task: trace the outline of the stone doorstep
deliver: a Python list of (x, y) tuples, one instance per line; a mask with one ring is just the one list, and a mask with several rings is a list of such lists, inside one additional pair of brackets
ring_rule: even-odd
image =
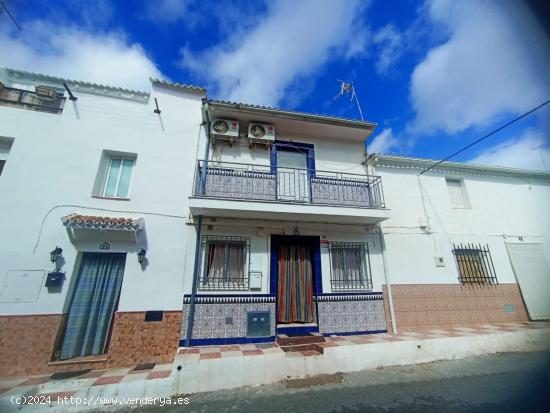
[(303, 345), (308, 344), (321, 343), (326, 341), (324, 336), (320, 334), (308, 334), (301, 336), (289, 336), (285, 334), (279, 334), (276, 338), (276, 342), (280, 347), (286, 346)]
[(286, 353), (291, 352), (316, 352), (320, 354), (324, 354), (324, 349), (322, 346), (323, 343), (312, 343), (310, 344), (301, 344), (295, 345), (283, 346), (279, 347)]

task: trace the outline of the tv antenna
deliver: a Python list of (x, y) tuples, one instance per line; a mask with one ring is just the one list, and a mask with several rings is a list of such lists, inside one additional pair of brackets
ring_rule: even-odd
[(364, 121), (362, 111), (355, 89), (354, 82), (346, 82), (342, 80), (338, 79), (337, 80), (340, 84), (340, 90), (338, 94), (332, 99), (335, 100), (342, 96), (349, 95), (350, 97), (350, 101), (353, 101), (355, 99), (359, 112), (362, 121)]

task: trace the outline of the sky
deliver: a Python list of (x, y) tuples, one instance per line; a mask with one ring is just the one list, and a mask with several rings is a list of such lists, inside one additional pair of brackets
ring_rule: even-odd
[[(367, 143), (368, 152), (441, 159), (550, 98), (550, 6), (543, 0), (403, 0), (399, 1), (367, 0), (274, 0), (270, 1), (112, 0), (3, 0), (22, 28), (20, 32), (4, 12), (0, 10), (0, 66), (146, 91), (150, 90), (149, 76), (205, 86), (209, 97), (292, 110), (359, 119), (357, 104), (347, 96), (335, 98), (339, 90), (338, 79), (353, 83), (365, 119), (379, 124)], [(461, 154), (452, 160), (550, 171), (550, 104)]]

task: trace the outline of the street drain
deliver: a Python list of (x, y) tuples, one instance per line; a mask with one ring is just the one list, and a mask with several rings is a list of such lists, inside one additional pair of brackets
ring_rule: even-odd
[(287, 380), (286, 385), (287, 388), (302, 388), (320, 385), (332, 384), (336, 383), (340, 383), (344, 381), (344, 376), (340, 372), (335, 374), (327, 375), (322, 375), (311, 377), (301, 379)]

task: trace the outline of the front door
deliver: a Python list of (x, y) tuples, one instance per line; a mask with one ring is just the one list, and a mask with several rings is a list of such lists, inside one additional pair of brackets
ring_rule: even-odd
[(61, 360), (92, 355), (99, 355), (105, 352), (111, 324), (120, 293), (126, 257), (125, 253), (84, 253), (82, 259), (76, 281), (67, 319), (61, 350)]
[(282, 242), (278, 247), (278, 286), (277, 293), (278, 297), (277, 316), (278, 323), (313, 323), (315, 318), (313, 296), (313, 257), (312, 248), (308, 245), (297, 243), (293, 243), (290, 239), (288, 243)]
[(277, 150), (277, 193), (278, 199), (303, 202), (309, 201), (309, 183), (307, 165), (307, 153), (300, 151)]

